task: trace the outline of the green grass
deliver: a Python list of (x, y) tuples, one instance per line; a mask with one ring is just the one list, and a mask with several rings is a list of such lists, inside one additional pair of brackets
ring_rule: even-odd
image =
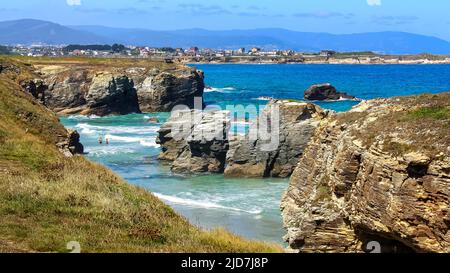
[(22, 91), (17, 81), (33, 74), (20, 62), (7, 60), (24, 71), (19, 74), (0, 73), (0, 252), (69, 252), (66, 248), (68, 241), (79, 241), (82, 252), (233, 252), (282, 252), (281, 246), (243, 239), (223, 230), (204, 231), (192, 225), (188, 221), (147, 191), (131, 185), (104, 167), (93, 163), (82, 157), (65, 158), (54, 146), (67, 133), (55, 115)]
[(446, 107), (442, 106), (437, 106), (439, 107), (423, 107), (418, 109), (411, 112), (410, 112), (408, 116), (413, 119), (427, 119), (442, 120), (446, 120), (450, 119), (450, 106)]
[(433, 158), (439, 154), (450, 155), (450, 137), (450, 92), (445, 92), (437, 94), (422, 94), (417, 96), (397, 97), (387, 101), (381, 100), (372, 102), (374, 103), (384, 104), (396, 111), (384, 112), (379, 111), (375, 121), (367, 123), (367, 112), (347, 113), (339, 114), (337, 118), (338, 123), (349, 126), (356, 125), (361, 125), (352, 127), (352, 134), (359, 139), (363, 145), (367, 148), (380, 143), (382, 150), (391, 154), (399, 157), (411, 152), (418, 152)]
[(13, 162), (18, 162), (29, 168), (33, 170), (39, 170), (46, 166), (47, 163), (53, 154), (53, 150), (46, 149), (40, 144), (33, 141), (5, 141), (0, 148), (0, 157), (1, 159)]

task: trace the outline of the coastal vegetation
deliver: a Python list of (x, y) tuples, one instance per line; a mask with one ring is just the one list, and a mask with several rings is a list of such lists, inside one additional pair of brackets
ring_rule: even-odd
[(410, 117), (416, 119), (421, 119), (428, 118), (436, 120), (450, 120), (450, 106), (436, 106), (434, 107), (426, 107), (420, 108), (409, 113)]
[(142, 67), (153, 68), (164, 70), (176, 69), (178, 65), (163, 62), (146, 59), (122, 58), (90, 58), (73, 56), (69, 57), (59, 57), (59, 58), (43, 56), (41, 57), (37, 57), (17, 56), (15, 55), (7, 57), (8, 60), (14, 61), (29, 65), (76, 65), (93, 66), (99, 69), (106, 67), (124, 68), (136, 66)]
[[(57, 148), (55, 144), (60, 136), (67, 134), (66, 129), (59, 123), (56, 115), (21, 89), (19, 82), (36, 76), (29, 70), (29, 66), (19, 61), (2, 57), (0, 73), (0, 252), (68, 252), (67, 243), (74, 241), (81, 243), (81, 252), (281, 252), (280, 246), (260, 242), (248, 241), (222, 230), (204, 231), (192, 225), (147, 191), (131, 185), (107, 169), (91, 162), (80, 156), (66, 157)], [(39, 62), (48, 62), (46, 58)]]
[(445, 93), (367, 100), (345, 113), (338, 113), (321, 123), (299, 162), (291, 178), (289, 187), (281, 204), (283, 216), (290, 248), (300, 252), (364, 252), (370, 250), (368, 242), (378, 242), (381, 246), (381, 252), (449, 252), (449, 230), (448, 219), (450, 171), (450, 113), (450, 93)]

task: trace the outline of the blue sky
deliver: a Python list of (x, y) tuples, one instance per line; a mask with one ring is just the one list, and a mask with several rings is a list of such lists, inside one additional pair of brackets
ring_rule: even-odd
[(18, 0), (14, 1), (2, 1), (0, 8), (0, 16), (1, 20), (28, 18), (48, 20), (67, 25), (102, 25), (120, 27), (144, 28), (158, 30), (167, 30), (191, 28), (220, 29), (244, 29), (276, 27), (302, 31), (340, 33), (349, 33), (379, 31), (403, 31), (436, 36), (450, 41), (450, 1), (446, 0), (290, 0), (192, 0), (188, 1), (184, 0)]

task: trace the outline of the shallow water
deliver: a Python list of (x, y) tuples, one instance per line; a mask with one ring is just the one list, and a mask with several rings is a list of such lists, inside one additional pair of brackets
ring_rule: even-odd
[[(279, 208), (282, 192), (286, 189), (288, 181), (280, 179), (226, 179), (221, 175), (204, 175), (192, 176), (171, 174), (169, 166), (155, 159), (160, 151), (158, 146), (155, 142), (156, 135), (160, 125), (147, 123), (150, 117), (158, 117), (162, 123), (169, 114), (136, 114), (118, 117), (90, 117), (74, 116), (61, 119), (66, 127), (77, 129), (81, 135), (81, 140), (85, 147), (86, 157), (92, 160), (103, 164), (111, 169), (133, 184), (141, 186), (147, 189), (190, 220), (193, 224), (206, 228), (224, 227), (245, 237), (277, 242), (281, 242), (281, 238), (283, 233)], [(99, 134), (110, 139), (110, 145), (98, 145)]]
[[(277, 242), (282, 243), (283, 232), (279, 207), (281, 197), (288, 184), (288, 179), (227, 179), (220, 175), (210, 175), (188, 176), (172, 174), (168, 166), (158, 161), (159, 147), (155, 142), (157, 132), (161, 124), (168, 116), (168, 112), (155, 114), (136, 114), (114, 117), (86, 117), (76, 116), (60, 118), (65, 126), (76, 129), (81, 133), (81, 141), (85, 145), (86, 157), (107, 166), (131, 183), (146, 188), (187, 218), (194, 224), (205, 228), (222, 227), (248, 238)], [(303, 90), (313, 83), (331, 82), (340, 90), (364, 99), (413, 94), (428, 92), (434, 93), (450, 89), (450, 65), (366, 65), (362, 66), (344, 65), (200, 65), (197, 67), (205, 71), (207, 85), (214, 88), (205, 94), (206, 103), (224, 106), (228, 104), (254, 104), (263, 105), (268, 102), (257, 98), (265, 96), (278, 98), (301, 99)], [(320, 103), (323, 107), (344, 112), (357, 103), (352, 101), (340, 101), (337, 102)], [(100, 134), (111, 139), (110, 145), (99, 145), (97, 141)], [(152, 117), (157, 117), (161, 123), (153, 124), (147, 121)], [(241, 132), (245, 131), (246, 125), (240, 124), (237, 130)]]

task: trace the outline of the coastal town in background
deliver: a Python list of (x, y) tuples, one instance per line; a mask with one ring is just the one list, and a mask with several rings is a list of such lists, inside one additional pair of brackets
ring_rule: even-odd
[(148, 59), (156, 61), (164, 61), (168, 63), (249, 63), (272, 64), (299, 64), (303, 63), (308, 64), (320, 63), (339, 64), (450, 64), (450, 55), (439, 55), (426, 53), (410, 55), (393, 55), (370, 51), (364, 52), (340, 52), (325, 49), (318, 52), (300, 52), (293, 50), (266, 50), (260, 47), (229, 49), (222, 49), (202, 48), (195, 46), (188, 48), (179, 48), (165, 47), (161, 48), (153, 47), (116, 44), (110, 45), (47, 45), (38, 44), (34, 45), (8, 45), (0, 46), (0, 52), (4, 54), (8, 54), (31, 57), (77, 57), (100, 58), (131, 58)]
[[(336, 268), (337, 263), (318, 262), (303, 254), (349, 254), (400, 253), (397, 264), (420, 262), (409, 258), (404, 253), (450, 253), (450, 21), (448, 17), (450, 1), (438, 0), (431, 3), (418, 0), (402, 1), (372, 0), (261, 1), (177, 0), (20, 0), (2, 2), (0, 11), (0, 253), (156, 253), (141, 257), (144, 264), (170, 272), (271, 272), (285, 266), (304, 267), (304, 261)], [(118, 260), (105, 265), (117, 268)]]

